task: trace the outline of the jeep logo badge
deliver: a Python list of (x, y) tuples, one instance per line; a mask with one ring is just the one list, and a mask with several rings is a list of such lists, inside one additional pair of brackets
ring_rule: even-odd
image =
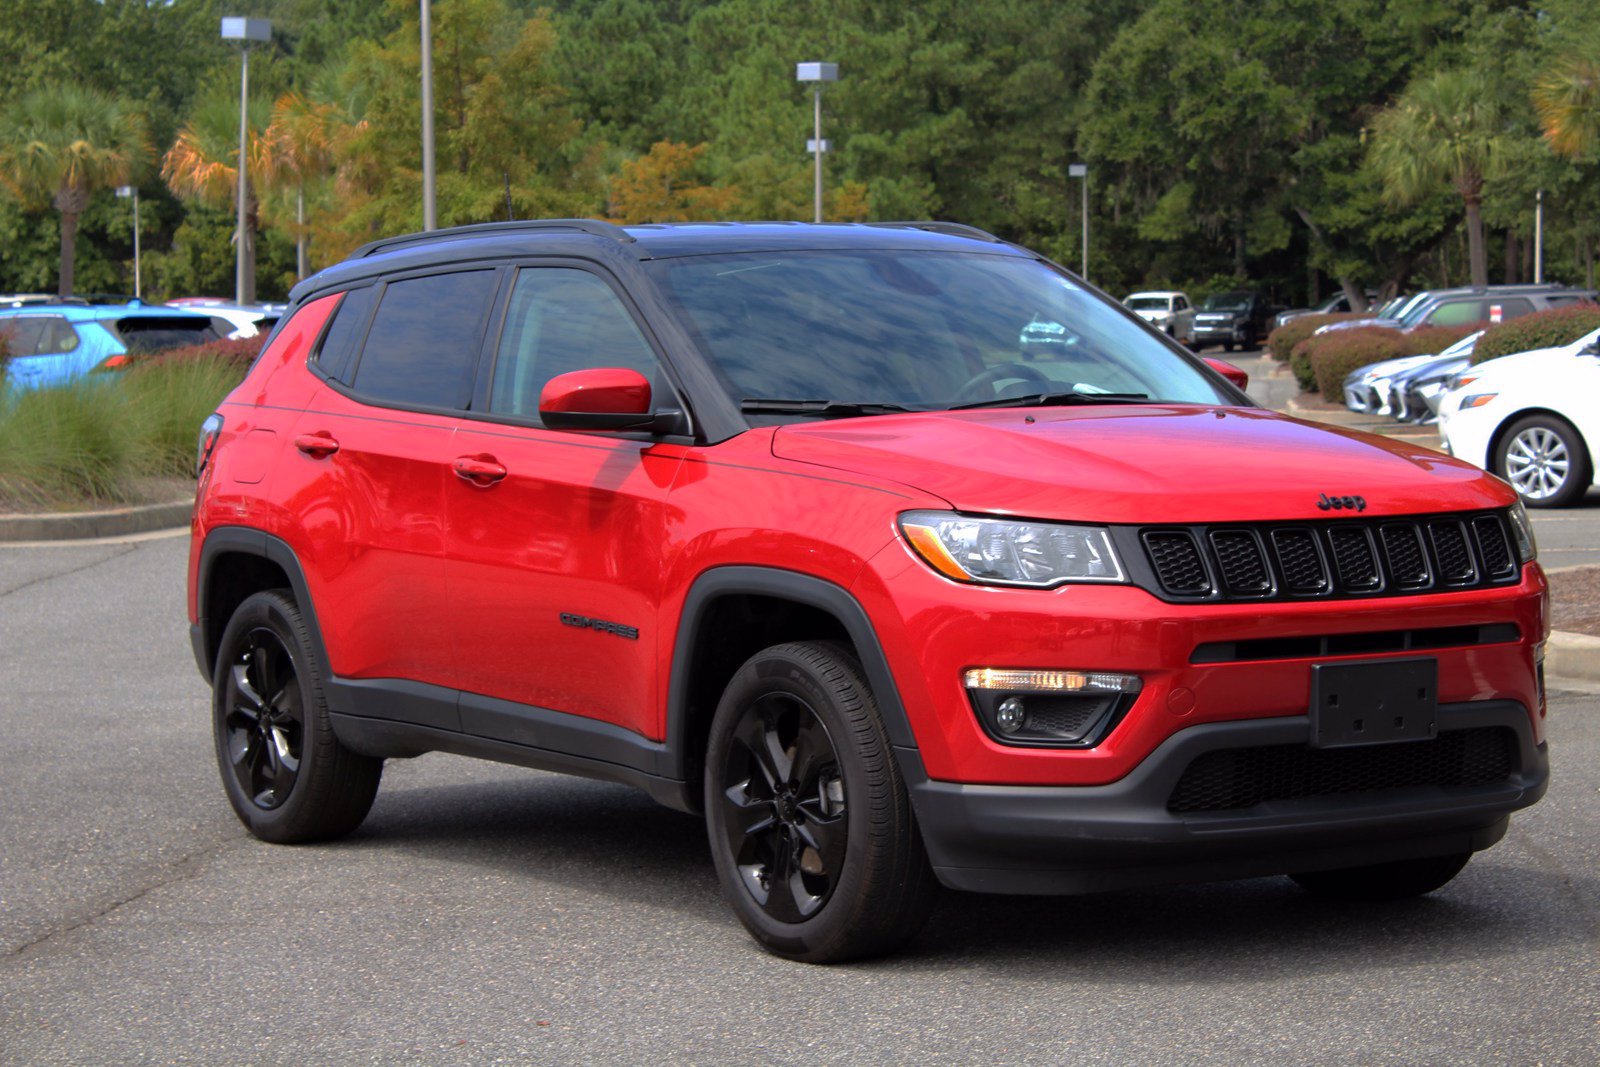
[(1351, 496), (1329, 497), (1325, 492), (1317, 502), (1317, 507), (1321, 510), (1355, 510), (1359, 512), (1364, 511), (1367, 505), (1363, 496)]

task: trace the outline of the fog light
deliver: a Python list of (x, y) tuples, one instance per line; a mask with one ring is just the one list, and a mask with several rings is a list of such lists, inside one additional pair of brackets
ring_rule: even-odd
[(1022, 699), (1018, 697), (1010, 697), (1000, 703), (995, 714), (996, 725), (999, 730), (1007, 734), (1015, 734), (1023, 727), (1025, 720), (1025, 709)]
[(1132, 704), (1143, 683), (1137, 675), (1085, 671), (981, 668), (966, 671), (963, 678), (972, 706), (989, 737), (1004, 744), (1037, 747), (1082, 748), (1094, 746), (1104, 739)]

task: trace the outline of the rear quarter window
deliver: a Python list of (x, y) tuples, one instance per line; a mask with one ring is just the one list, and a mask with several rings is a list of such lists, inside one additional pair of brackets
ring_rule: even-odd
[(315, 354), (315, 363), (329, 378), (347, 385), (351, 384), (355, 358), (366, 329), (376, 297), (377, 288), (367, 287), (348, 291), (342, 298)]

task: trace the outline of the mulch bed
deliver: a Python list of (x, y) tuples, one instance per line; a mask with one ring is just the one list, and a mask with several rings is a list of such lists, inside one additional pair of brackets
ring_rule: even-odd
[(1549, 575), (1552, 597), (1552, 625), (1557, 630), (1600, 636), (1600, 566), (1586, 566)]

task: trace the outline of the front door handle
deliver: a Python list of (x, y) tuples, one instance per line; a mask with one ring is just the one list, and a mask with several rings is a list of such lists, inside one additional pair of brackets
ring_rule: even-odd
[(321, 431), (298, 436), (295, 441), (295, 447), (304, 454), (316, 459), (323, 459), (339, 451), (340, 445), (331, 435), (325, 432)]
[(507, 469), (490, 455), (457, 457), (452, 466), (457, 476), (470, 484), (483, 488), (491, 486), (506, 477)]

